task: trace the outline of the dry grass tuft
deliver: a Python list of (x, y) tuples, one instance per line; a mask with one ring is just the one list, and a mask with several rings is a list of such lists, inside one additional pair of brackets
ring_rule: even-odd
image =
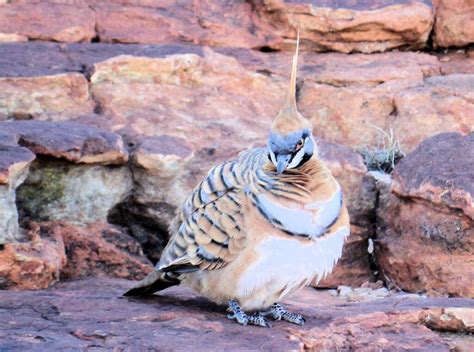
[(366, 148), (359, 150), (359, 152), (363, 158), (368, 170), (374, 170), (384, 172), (390, 174), (392, 173), (395, 166), (405, 155), (400, 146), (399, 141), (395, 138), (392, 128), (388, 132), (377, 126), (371, 125), (371, 127), (377, 130), (379, 134), (379, 139), (375, 148)]

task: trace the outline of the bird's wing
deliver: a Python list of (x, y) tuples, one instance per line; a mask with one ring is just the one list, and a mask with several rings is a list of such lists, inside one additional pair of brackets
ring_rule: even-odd
[(178, 212), (171, 227), (173, 235), (163, 252), (162, 257), (156, 267), (159, 271), (181, 273), (202, 269), (211, 270), (220, 268), (233, 261), (245, 246), (246, 240), (246, 235), (243, 223), (242, 205), (246, 198), (245, 189), (251, 181), (251, 174), (261, 165), (261, 153), (254, 149), (244, 153), (235, 161), (226, 162), (215, 167), (209, 172), (207, 176), (195, 189)]

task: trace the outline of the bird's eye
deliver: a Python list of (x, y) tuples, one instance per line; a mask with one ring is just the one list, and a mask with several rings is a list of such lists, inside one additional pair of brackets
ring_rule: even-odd
[(300, 139), (297, 143), (295, 147), (295, 150), (297, 150), (301, 149), (304, 143), (304, 139)]

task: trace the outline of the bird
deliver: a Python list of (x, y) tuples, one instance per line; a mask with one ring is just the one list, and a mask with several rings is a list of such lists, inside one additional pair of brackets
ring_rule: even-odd
[(299, 32), (293, 57), (290, 82), (287, 97), (283, 107), (273, 120), (266, 147), (255, 147), (241, 152), (235, 159), (224, 162), (212, 168), (178, 209), (170, 227), (170, 239), (153, 271), (124, 294), (130, 296), (148, 295), (175, 285), (184, 284), (219, 305), (228, 305), (228, 317), (240, 324), (271, 327), (270, 320), (282, 320), (302, 326), (306, 321), (303, 315), (286, 310), (280, 302), (286, 296), (295, 292), (314, 281), (318, 282), (329, 274), (341, 256), (344, 243), (350, 232), (350, 220), (341, 187), (319, 156), (312, 124), (298, 112), (296, 97), (296, 83), (299, 42)]

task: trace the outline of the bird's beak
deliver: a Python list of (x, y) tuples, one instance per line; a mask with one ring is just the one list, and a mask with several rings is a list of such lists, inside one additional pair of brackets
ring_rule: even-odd
[(278, 154), (276, 160), (277, 158), (277, 167), (276, 165), (277, 172), (278, 174), (282, 174), (283, 172), (287, 167), (290, 159), (290, 155), (280, 154)]

